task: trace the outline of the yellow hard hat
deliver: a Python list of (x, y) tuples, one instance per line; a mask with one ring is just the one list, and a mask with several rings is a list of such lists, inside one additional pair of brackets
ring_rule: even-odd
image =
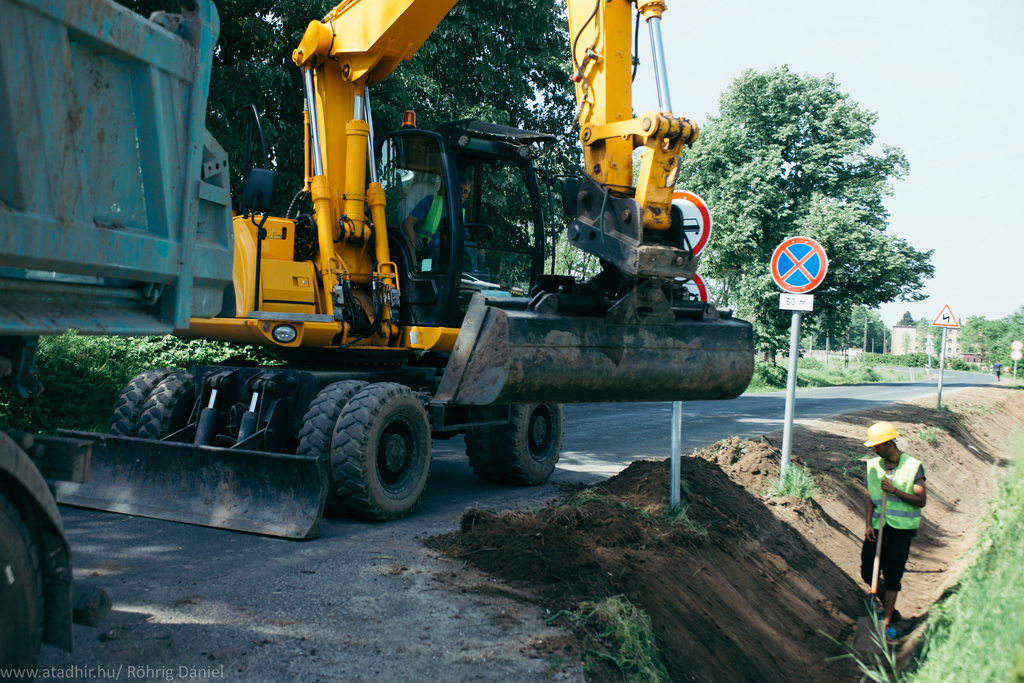
[(863, 442), (865, 446), (870, 447), (887, 442), (896, 438), (899, 434), (892, 424), (888, 422), (879, 422), (869, 427), (868, 432), (867, 441)]

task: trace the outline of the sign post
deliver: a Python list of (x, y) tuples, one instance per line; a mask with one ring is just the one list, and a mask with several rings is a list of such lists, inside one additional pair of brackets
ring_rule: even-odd
[(930, 380), (931, 362), (931, 357), (934, 352), (934, 344), (933, 340), (930, 336), (926, 343), (927, 369), (927, 376)]
[(1012, 350), (1011, 354), (1011, 358), (1014, 362), (1013, 384), (1015, 385), (1017, 370), (1017, 361), (1022, 359), (1022, 350), (1024, 350), (1024, 344), (1020, 341), (1013, 341), (1011, 345)]
[(782, 451), (781, 482), (785, 482), (791, 456), (793, 419), (795, 410), (795, 394), (802, 311), (813, 311), (813, 296), (806, 294), (821, 284), (827, 274), (828, 260), (825, 251), (817, 241), (806, 237), (793, 237), (784, 241), (775, 249), (771, 261), (771, 271), (774, 281), (785, 293), (780, 295), (780, 310), (793, 310), (791, 329)]
[(940, 353), (940, 366), (938, 387), (937, 410), (941, 410), (941, 400), (944, 375), (947, 339), (946, 335), (949, 328), (959, 328), (959, 325), (948, 304), (943, 307), (943, 308), (933, 322), (932, 326), (939, 326), (943, 328), (942, 345)]
[[(699, 196), (687, 191), (678, 190), (673, 192), (673, 205), (679, 210), (682, 217), (682, 231), (685, 242), (695, 257), (704, 249), (710, 238), (712, 227), (712, 220), (708, 206)], [(670, 509), (675, 510), (680, 503), (680, 465), (682, 434), (681, 424), (682, 416), (682, 402), (676, 401), (672, 405), (672, 417), (670, 463)], [(684, 284), (692, 298), (706, 303), (709, 299), (707, 287), (699, 275), (695, 274), (693, 278)]]

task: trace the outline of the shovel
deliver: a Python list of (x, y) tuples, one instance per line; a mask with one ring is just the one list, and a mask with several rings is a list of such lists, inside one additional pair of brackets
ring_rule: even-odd
[[(867, 618), (863, 617), (858, 618), (856, 631), (853, 642), (853, 647), (858, 650), (869, 652), (879, 652), (878, 645), (872, 640), (871, 636), (877, 629), (877, 591), (880, 572), (880, 555), (885, 522), (885, 513), (889, 494), (884, 494), (880, 512), (880, 522), (878, 531), (876, 535), (876, 545), (872, 573), (872, 580), (870, 592), (870, 604), (871, 616)], [(884, 477), (889, 481), (890, 477), (888, 474)]]

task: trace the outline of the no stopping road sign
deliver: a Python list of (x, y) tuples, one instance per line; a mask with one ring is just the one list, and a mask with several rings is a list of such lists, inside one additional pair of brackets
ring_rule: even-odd
[(771, 262), (772, 277), (778, 286), (785, 291), (796, 294), (801, 294), (811, 291), (820, 285), (827, 273), (828, 263), (826, 253), (819, 243), (808, 237), (793, 237), (782, 242), (774, 251)]

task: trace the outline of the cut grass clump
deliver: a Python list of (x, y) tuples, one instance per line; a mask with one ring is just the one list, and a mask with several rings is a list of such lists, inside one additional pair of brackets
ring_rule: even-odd
[(563, 507), (583, 508), (589, 503), (594, 502), (602, 504), (609, 507), (629, 511), (636, 514), (641, 518), (646, 519), (651, 516), (648, 512), (636, 506), (621, 501), (609, 494), (599, 486), (596, 486), (579, 492), (565, 499), (561, 505)]
[(912, 440), (921, 441), (931, 443), (937, 443), (938, 435), (946, 431), (941, 428), (935, 427), (918, 431), (912, 438)]
[(665, 521), (674, 526), (681, 527), (703, 539), (707, 538), (708, 534), (706, 529), (692, 520), (688, 514), (689, 506), (681, 504), (667, 510), (664, 516)]
[(593, 679), (599, 670), (611, 668), (629, 683), (670, 683), (668, 672), (661, 659), (655, 643), (655, 638), (648, 615), (628, 601), (623, 595), (617, 595), (598, 602), (583, 602), (573, 611), (562, 610), (546, 620), (550, 624), (560, 618), (565, 618), (575, 629), (582, 645), (584, 666), (588, 680)]
[(818, 495), (818, 490), (813, 478), (806, 468), (790, 462), (784, 479), (773, 484), (767, 492), (767, 497), (771, 498), (790, 497), (797, 497), (806, 501)]

